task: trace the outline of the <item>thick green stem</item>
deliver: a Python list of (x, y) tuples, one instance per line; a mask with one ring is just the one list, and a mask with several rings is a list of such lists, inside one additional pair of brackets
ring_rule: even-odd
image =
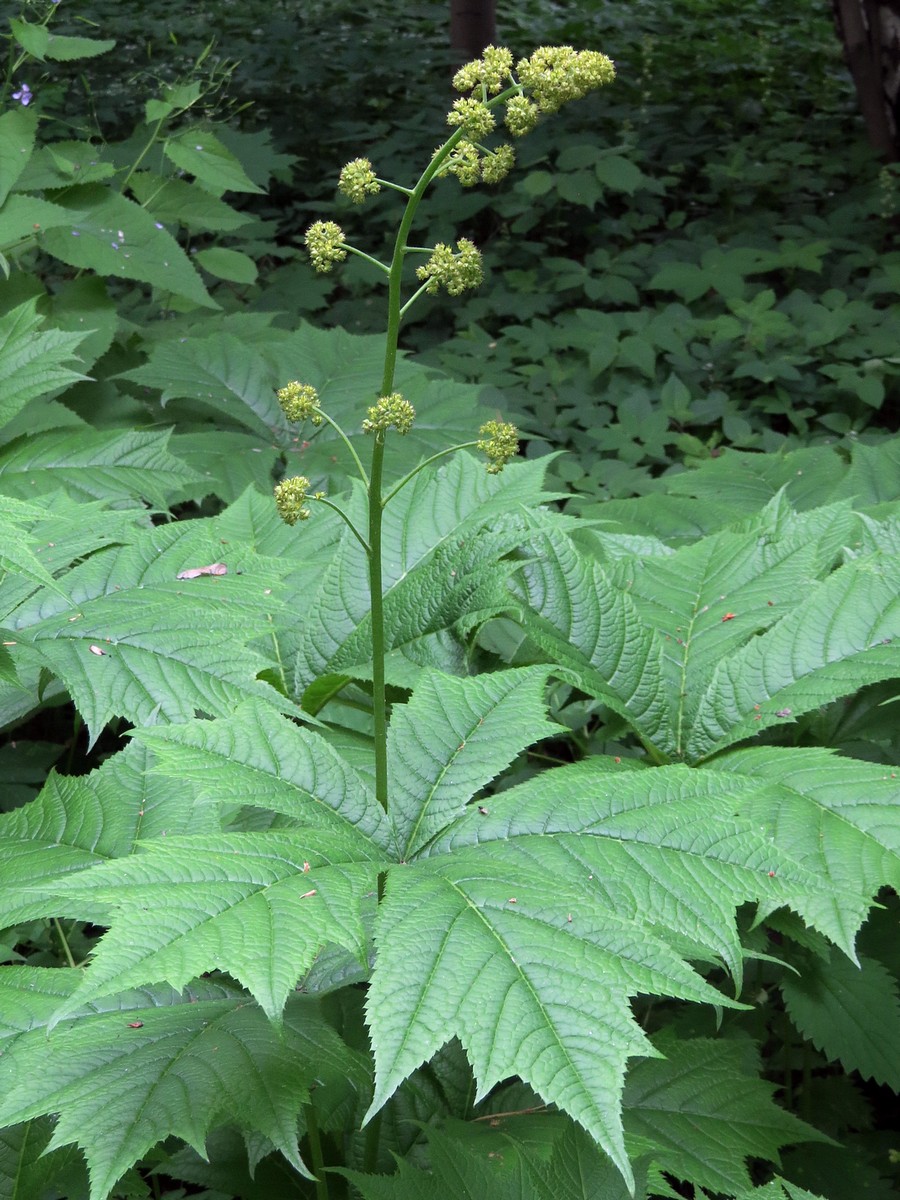
[(372, 642), (372, 672), (376, 797), (384, 809), (388, 808), (387, 729), (385, 675), (385, 639), (383, 597), (382, 552), (382, 533), (383, 507), (381, 494), (384, 452), (384, 434), (377, 434), (373, 451), (369, 495), (369, 553), (368, 557)]

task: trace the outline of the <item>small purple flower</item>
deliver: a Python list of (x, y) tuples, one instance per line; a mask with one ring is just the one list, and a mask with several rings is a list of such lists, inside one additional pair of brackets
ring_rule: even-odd
[(28, 106), (33, 98), (33, 95), (27, 83), (23, 83), (18, 90), (12, 93), (12, 99), (18, 101), (24, 106)]

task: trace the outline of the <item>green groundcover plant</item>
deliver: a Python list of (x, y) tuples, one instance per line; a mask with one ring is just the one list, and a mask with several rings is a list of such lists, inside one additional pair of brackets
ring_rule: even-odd
[[(890, 1193), (894, 1144), (873, 1126), (872, 1094), (900, 1081), (895, 890), (900, 884), (896, 704), (900, 662), (900, 457), (895, 443), (764, 459), (734, 457), (724, 502), (718, 459), (669, 496), (605, 506), (588, 518), (559, 512), (545, 483), (548, 459), (516, 460), (517, 430), (464, 386), (431, 375), (399, 354), (401, 322), (420, 297), (479, 285), (482, 259), (470, 238), (421, 246), (411, 240), (421, 204), (437, 177), (496, 183), (514, 166), (513, 139), (615, 76), (606, 55), (547, 46), (520, 60), (495, 47), (458, 72), (448, 134), (411, 187), (380, 177), (366, 157), (347, 163), (338, 186), (352, 203), (389, 190), (401, 208), (391, 255), (383, 260), (347, 240), (336, 221), (317, 221), (305, 234), (312, 265), (326, 274), (353, 255), (387, 286), (386, 334), (378, 338), (279, 326), (239, 304), (265, 232), (222, 199), (282, 165), (193, 110), (207, 93), (198, 75), (146, 104), (144, 125), (121, 146), (62, 137), (19, 72), (25, 63), (98, 52), (24, 18), (11, 23), (10, 105), (0, 119), (0, 246), (10, 278), (0, 313), (0, 717), (10, 734), (0, 753), (9, 791), (0, 820), (4, 965), (0, 978), (0, 1195), (7, 1197), (508, 1197), (512, 1200), (713, 1194), (786, 1200)], [(75, 713), (64, 747), (50, 734)]]

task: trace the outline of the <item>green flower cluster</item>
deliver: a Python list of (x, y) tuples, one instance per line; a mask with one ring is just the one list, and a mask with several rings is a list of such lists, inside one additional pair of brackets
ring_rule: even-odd
[(298, 423), (307, 420), (311, 420), (312, 424), (317, 426), (322, 424), (323, 418), (320, 408), (319, 396), (315, 388), (310, 385), (301, 384), (295, 380), (278, 390), (277, 395), (280, 406), (288, 420)]
[(289, 525), (293, 525), (300, 521), (308, 520), (311, 511), (305, 505), (311, 484), (309, 479), (304, 476), (296, 476), (291, 478), (284, 480), (275, 487), (274, 492), (275, 505), (279, 514), (284, 522)]
[(384, 433), (393, 426), (399, 434), (407, 434), (412, 426), (415, 416), (415, 410), (412, 404), (399, 393), (393, 393), (388, 396), (381, 397), (377, 403), (368, 409), (367, 418), (363, 421), (362, 428), (364, 433)]
[(556, 47), (539, 47), (529, 58), (520, 60), (516, 66), (516, 73), (519, 80), (532, 95), (534, 101), (541, 112), (555, 112), (565, 103), (583, 97), (589, 92), (613, 81), (616, 70), (611, 59), (597, 51), (576, 51), (570, 46)]
[(483, 270), (481, 253), (469, 239), (464, 238), (457, 240), (457, 252), (444, 243), (438, 243), (427, 263), (416, 271), (419, 280), (428, 281), (426, 290), (430, 293), (436, 293), (442, 285), (450, 295), (460, 295), (463, 291), (479, 286), (483, 279)]
[(495, 128), (495, 119), (490, 109), (483, 103), (472, 96), (455, 100), (446, 122), (452, 126), (463, 126), (469, 136), (475, 138), (484, 138)]
[(515, 162), (515, 152), (510, 144), (503, 144), (491, 150), (478, 146), (467, 139), (461, 139), (445, 164), (441, 173), (456, 175), (463, 187), (470, 187), (482, 181), (489, 184), (499, 183), (509, 173)]
[(508, 422), (490, 421), (482, 426), (479, 431), (481, 438), (477, 443), (477, 449), (486, 455), (489, 460), (487, 471), (491, 474), (500, 473), (507, 462), (517, 455), (519, 435), (516, 426)]
[(511, 81), (513, 60), (511, 52), (503, 47), (487, 46), (483, 52), (482, 58), (466, 64), (454, 75), (453, 84), (458, 91), (471, 91), (481, 84), (490, 93), (495, 94)]
[(346, 260), (347, 250), (343, 247), (344, 233), (336, 223), (329, 221), (320, 221), (313, 224), (306, 232), (305, 240), (314, 269), (321, 273), (328, 273), (334, 264)]
[(511, 97), (507, 103), (505, 119), (505, 123), (511, 134), (515, 137), (521, 137), (533, 130), (539, 117), (539, 108), (524, 95), (520, 94)]
[(471, 141), (464, 138), (457, 144), (446, 163), (441, 173), (453, 174), (458, 178), (462, 186), (467, 187), (473, 186), (481, 180), (481, 158), (478, 147)]
[(341, 171), (338, 186), (340, 192), (346, 196), (355, 204), (362, 204), (369, 195), (377, 194), (381, 189), (381, 185), (378, 181), (369, 158), (358, 158), (346, 164)]
[(510, 144), (502, 144), (493, 151), (485, 155), (481, 162), (481, 172), (482, 180), (488, 184), (496, 184), (508, 175), (515, 163), (515, 152)]

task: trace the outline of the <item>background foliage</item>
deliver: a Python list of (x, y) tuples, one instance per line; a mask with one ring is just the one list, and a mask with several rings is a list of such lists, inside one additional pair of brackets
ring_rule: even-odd
[[(890, 1197), (897, 1182), (898, 665), (900, 548), (896, 288), (897, 177), (867, 151), (824, 3), (518, 4), (501, 12), (501, 39), (521, 53), (544, 41), (604, 49), (619, 66), (615, 86), (566, 110), (524, 142), (514, 177), (493, 190), (439, 183), (423, 216), (422, 242), (468, 235), (484, 247), (489, 286), (461, 302), (430, 299), (407, 328), (398, 384), (420, 412), (414, 432), (390, 450), (391, 474), (472, 433), (486, 416), (519, 414), (527, 460), (492, 481), (465, 454), (419, 480), (391, 511), (387, 559), (394, 809), (388, 819), (371, 799), (368, 623), (359, 553), (324, 508), (298, 532), (276, 518), (271, 481), (301, 469), (333, 496), (347, 492), (352, 459), (332, 432), (289, 426), (274, 389), (296, 375), (320, 388), (338, 422), (354, 431), (380, 377), (382, 309), (373, 271), (352, 261), (336, 276), (314, 277), (299, 246), (310, 220), (332, 216), (376, 255), (392, 236), (396, 204), (383, 195), (357, 216), (332, 191), (341, 163), (370, 152), (380, 174), (406, 182), (440, 134), (449, 96), (445, 6), (306, 4), (131, 5), (63, 2), (52, 23), (56, 41), (9, 26), (10, 62), (31, 46), (3, 96), (27, 79), (35, 100), (0, 114), (0, 621), (3, 925), (0, 1197), (84, 1197), (107, 1196), (322, 1197), (307, 1168), (325, 1162), (330, 1196), (623, 1196), (643, 1196)], [(228, 575), (180, 579), (183, 570), (222, 561)], [(601, 1027), (607, 1057), (579, 1057)], [(446, 963), (428, 961), (438, 936), (450, 947)], [(374, 1096), (382, 1117), (359, 1133)]]

